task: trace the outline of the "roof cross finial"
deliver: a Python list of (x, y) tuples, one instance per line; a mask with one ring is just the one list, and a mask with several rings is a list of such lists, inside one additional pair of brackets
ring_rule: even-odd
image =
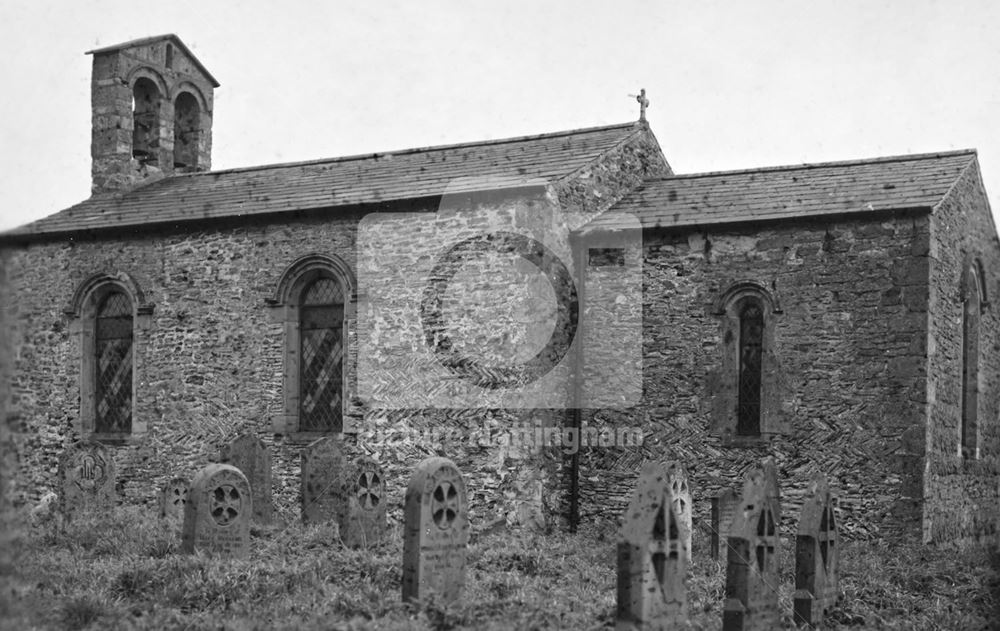
[(649, 105), (649, 101), (646, 97), (646, 92), (644, 88), (642, 88), (639, 94), (635, 97), (640, 106), (640, 113), (639, 122), (646, 122), (646, 110)]

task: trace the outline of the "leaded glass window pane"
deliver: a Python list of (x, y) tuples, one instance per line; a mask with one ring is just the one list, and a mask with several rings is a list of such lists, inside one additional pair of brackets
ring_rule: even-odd
[(299, 425), (301, 431), (342, 431), (342, 375), (344, 350), (343, 337), (344, 296), (341, 284), (334, 279), (325, 277), (314, 281), (303, 290), (300, 308), (300, 351), (301, 357), (300, 380)]
[(762, 306), (755, 301), (749, 301), (742, 307), (740, 315), (738, 402), (737, 435), (760, 435), (760, 421), (764, 319)]
[(113, 292), (105, 296), (98, 310), (95, 341), (95, 432), (100, 433), (130, 433), (132, 422), (132, 333), (133, 329), (131, 301), (123, 292)]

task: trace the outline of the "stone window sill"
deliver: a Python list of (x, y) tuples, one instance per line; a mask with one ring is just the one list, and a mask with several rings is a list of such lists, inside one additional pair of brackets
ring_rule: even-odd
[(132, 444), (136, 442), (136, 438), (133, 434), (113, 433), (101, 433), (93, 432), (87, 437), (91, 440), (93, 440), (105, 445), (114, 446), (122, 446)]
[(726, 447), (741, 448), (751, 448), (765, 446), (770, 443), (771, 437), (767, 434), (762, 434), (758, 435), (728, 435), (723, 437), (722, 441), (722, 445)]
[(342, 436), (343, 432), (325, 431), (314, 431), (312, 432), (291, 432), (283, 434), (285, 441), (289, 444), (306, 445), (318, 439), (325, 437)]

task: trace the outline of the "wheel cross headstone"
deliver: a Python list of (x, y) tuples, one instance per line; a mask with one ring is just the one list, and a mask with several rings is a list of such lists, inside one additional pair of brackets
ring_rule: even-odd
[(402, 595), (404, 602), (422, 599), (433, 593), (444, 602), (451, 602), (458, 599), (464, 584), (466, 556), (469, 528), (466, 490), (462, 475), (453, 462), (445, 458), (431, 457), (419, 464), (412, 477), (406, 492), (404, 515), (405, 520), (404, 533)]
[(200, 471), (192, 481), (185, 507), (181, 550), (186, 553), (201, 551), (218, 556), (245, 557), (249, 552), (249, 528), (253, 507), (251, 489), (247, 479), (240, 470), (233, 466), (224, 464), (210, 464)]
[(686, 578), (690, 552), (684, 540), (683, 521), (678, 513), (678, 503), (672, 493), (675, 471), (652, 462), (643, 469), (628, 508), (624, 514), (620, 540), (618, 544), (617, 583), (618, 588), (617, 625), (619, 629), (664, 628), (681, 625), (687, 621)]
[(342, 542), (351, 547), (363, 547), (377, 542), (384, 537), (386, 529), (386, 511), (384, 474), (378, 462), (371, 458), (363, 456), (355, 460), (347, 470), (344, 479), (344, 487), (342, 495), (345, 499), (338, 517)]
[(161, 490), (160, 501), (160, 514), (161, 518), (167, 518), (178, 519), (183, 518), (184, 508), (186, 503), (189, 490), (189, 485), (187, 480), (183, 478), (174, 478), (164, 485)]
[(768, 630), (779, 627), (778, 594), (779, 537), (778, 516), (780, 508), (775, 501), (778, 496), (776, 474), (764, 470), (752, 470), (746, 478), (740, 503), (733, 520), (727, 544), (727, 563), (723, 617), (723, 631)]
[(834, 509), (834, 498), (824, 474), (816, 473), (810, 482), (802, 509), (796, 537), (796, 556), (795, 591), (793, 596), (794, 618), (797, 625), (819, 625), (827, 611), (835, 604), (839, 594), (839, 553), (837, 521)]
[(60, 457), (59, 464), (61, 479), (61, 504), (63, 513), (68, 519), (79, 510), (106, 510), (114, 504), (116, 479), (116, 469), (115, 462), (109, 449), (97, 441), (84, 440), (75, 443), (65, 450)]

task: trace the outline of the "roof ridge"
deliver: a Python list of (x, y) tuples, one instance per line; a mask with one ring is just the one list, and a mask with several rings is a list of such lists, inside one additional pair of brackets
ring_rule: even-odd
[(195, 64), (216, 88), (220, 87), (220, 83), (215, 78), (180, 38), (175, 33), (166, 33), (160, 35), (150, 36), (131, 40), (117, 44), (97, 48), (85, 51), (85, 55), (91, 54), (96, 55), (144, 45), (168, 39), (172, 40), (186, 55), (190, 57)]
[(170, 178), (187, 177), (212, 176), (221, 174), (283, 168), (292, 168), (311, 165), (326, 164), (382, 158), (380, 157), (409, 155), (467, 147), (487, 146), (561, 137), (619, 129), (631, 129), (637, 125), (633, 122), (539, 134), (519, 136), (506, 138), (427, 146), (380, 152), (374, 152), (300, 161), (267, 164), (182, 174), (176, 174)]
[(916, 154), (907, 154), (861, 159), (796, 164), (733, 170), (710, 171), (684, 174), (678, 174), (649, 179), (645, 182), (666, 181), (680, 179), (692, 179), (725, 175), (736, 175), (756, 173), (764, 173), (784, 171), (796, 171), (822, 168), (896, 162), (906, 162), (964, 155), (977, 156), (977, 149), (963, 149), (951, 151)]

